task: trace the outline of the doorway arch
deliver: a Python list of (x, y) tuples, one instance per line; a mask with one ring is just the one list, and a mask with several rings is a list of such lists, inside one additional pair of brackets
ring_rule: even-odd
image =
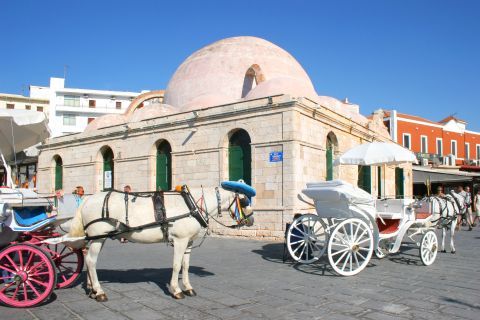
[(172, 190), (172, 159), (171, 154), (172, 150), (169, 142), (165, 140), (157, 142), (156, 153), (156, 185), (155, 183), (156, 190)]
[(114, 170), (114, 155), (112, 149), (107, 146), (102, 148), (101, 152), (103, 159), (103, 190), (113, 190), (114, 188), (114, 175), (115, 177)]
[(236, 181), (242, 179), (246, 184), (251, 185), (251, 140), (249, 135), (246, 131), (242, 129), (238, 129), (231, 134), (229, 141), (228, 154), (228, 158), (229, 180)]

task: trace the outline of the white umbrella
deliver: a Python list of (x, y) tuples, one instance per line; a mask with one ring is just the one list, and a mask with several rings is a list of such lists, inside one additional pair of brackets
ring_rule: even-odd
[(50, 134), (47, 124), (45, 113), (27, 110), (20, 110), (0, 109), (0, 149), (5, 158), (11, 159), (15, 152), (19, 152), (46, 139)]
[(385, 194), (385, 170), (387, 165), (396, 165), (406, 163), (418, 163), (418, 162), (413, 152), (395, 143), (387, 142), (371, 142), (369, 143), (365, 143), (354, 147), (345, 152), (345, 153), (335, 160), (334, 165), (344, 164), (349, 165), (361, 165), (368, 166), (373, 165), (377, 166), (382, 165), (384, 166), (384, 173), (383, 194)]
[(337, 165), (341, 164), (352, 165), (363, 165), (367, 166), (372, 165), (393, 165), (405, 163), (417, 163), (417, 160), (413, 152), (397, 144), (388, 142), (373, 142), (369, 143), (365, 143), (354, 147), (345, 152), (345, 153), (335, 160), (334, 164)]
[(20, 110), (0, 109), (0, 153), (3, 161), (7, 169), (7, 177), (10, 178), (9, 169), (5, 159), (10, 160), (13, 158), (14, 154), (38, 143), (49, 137), (50, 133), (48, 128), (47, 121), (45, 114), (41, 112), (26, 110)]

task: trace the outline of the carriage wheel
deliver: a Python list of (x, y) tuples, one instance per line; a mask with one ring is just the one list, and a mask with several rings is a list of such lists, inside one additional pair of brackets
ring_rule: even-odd
[(80, 276), (83, 269), (84, 261), (84, 257), (81, 249), (73, 249), (68, 247), (63, 244), (57, 244), (55, 245), (45, 245), (42, 247), (45, 251), (49, 253), (53, 261), (57, 271), (57, 284), (56, 288), (66, 288), (73, 284)]
[(299, 217), (292, 222), (287, 233), (287, 246), (290, 256), (296, 261), (302, 263), (311, 263), (319, 259), (324, 254), (326, 247), (327, 236), (326, 227), (321, 218), (313, 214), (306, 214)]
[(336, 226), (331, 234), (328, 244), (328, 256), (330, 264), (335, 272), (343, 276), (349, 276), (357, 274), (366, 267), (373, 253), (373, 237), (371, 229), (365, 222), (357, 218), (351, 218), (341, 222)]
[(17, 307), (31, 307), (41, 303), (49, 298), (56, 284), (56, 274), (53, 262), (48, 254), (44, 252), (37, 246), (26, 244), (16, 244), (6, 248), (0, 252), (0, 301), (10, 306)]
[(39, 242), (52, 237), (57, 237), (61, 235), (57, 233), (53, 233), (46, 236), (36, 234), (30, 243), (41, 246), (43, 250), (49, 254), (53, 261), (57, 271), (57, 283), (56, 287), (57, 289), (69, 287), (79, 278), (83, 269), (84, 261), (84, 256), (81, 249), (73, 249), (61, 243), (53, 245)]
[(438, 249), (438, 240), (436, 235), (435, 232), (434, 232), (430, 230), (424, 234), (421, 240), (420, 247), (419, 252), (420, 250), (420, 257), (423, 264), (427, 266), (431, 265), (435, 260), (437, 255)]

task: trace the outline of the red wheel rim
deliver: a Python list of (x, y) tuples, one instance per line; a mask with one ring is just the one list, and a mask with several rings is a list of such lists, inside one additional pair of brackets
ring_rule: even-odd
[(84, 261), (84, 257), (82, 251), (79, 249), (73, 249), (61, 244), (52, 245), (41, 243), (39, 242), (48, 238), (61, 236), (59, 235), (61, 234), (53, 233), (45, 236), (35, 235), (31, 242), (36, 245), (41, 246), (43, 250), (49, 254), (53, 261), (57, 272), (57, 283), (56, 287), (57, 289), (69, 287), (79, 278), (83, 269)]
[(51, 294), (56, 284), (56, 273), (51, 258), (39, 248), (28, 244), (16, 244), (6, 248), (0, 252), (0, 301), (8, 305), (16, 307), (29, 307), (34, 306), (46, 300)]

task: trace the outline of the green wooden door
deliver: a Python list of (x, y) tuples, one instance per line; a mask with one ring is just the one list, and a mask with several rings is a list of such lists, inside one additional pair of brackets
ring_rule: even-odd
[(329, 145), (328, 147), (327, 145), (326, 156), (326, 180), (329, 181), (333, 179), (333, 149), (331, 145)]
[(156, 190), (171, 190), (171, 149), (169, 143), (163, 143), (157, 148), (156, 171)]
[(104, 152), (103, 158), (104, 156), (103, 171), (103, 189), (106, 190), (112, 190), (114, 185), (114, 168), (113, 157), (113, 153), (111, 149), (109, 149)]
[(398, 199), (403, 199), (404, 197), (404, 170), (401, 168), (395, 168), (395, 197)]
[(247, 132), (242, 130), (240, 130), (234, 134), (230, 140), (228, 160), (229, 160), (229, 180), (236, 181), (242, 178), (246, 184), (251, 185), (251, 154), (250, 139)]
[(55, 190), (59, 190), (63, 189), (63, 164), (61, 158), (57, 158), (56, 160), (55, 167)]
[(358, 187), (370, 193), (371, 193), (371, 167), (369, 166), (358, 166)]

